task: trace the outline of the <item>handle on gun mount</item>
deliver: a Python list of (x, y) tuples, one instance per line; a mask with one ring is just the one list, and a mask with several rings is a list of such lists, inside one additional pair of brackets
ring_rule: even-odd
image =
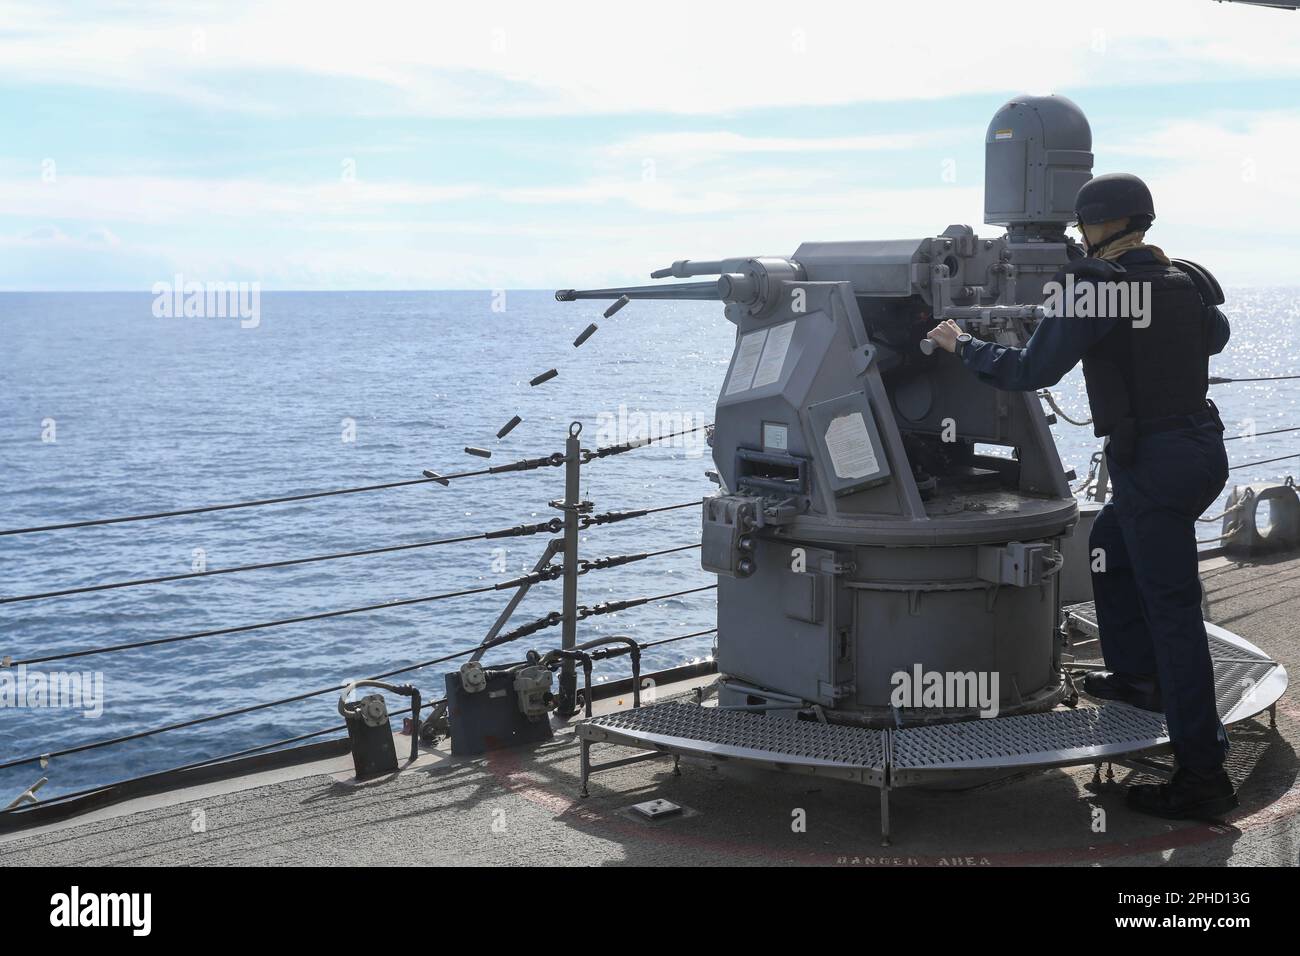
[[(951, 306), (943, 310), (937, 317), (940, 321), (951, 319), (958, 322), (964, 331), (976, 331), (990, 327), (1000, 327), (997, 323), (1006, 323), (1013, 320), (1042, 321), (1047, 313), (1042, 305), (996, 305), (994, 306)], [(919, 342), (920, 350), (927, 356), (933, 354), (936, 344), (927, 337)]]

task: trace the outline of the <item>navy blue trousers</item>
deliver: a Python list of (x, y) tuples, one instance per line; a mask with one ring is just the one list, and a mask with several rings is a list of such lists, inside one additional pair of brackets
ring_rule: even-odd
[(1114, 494), (1096, 518), (1089, 539), (1093, 585), (1102, 650), (1107, 668), (1118, 674), (1157, 681), (1162, 694), (1170, 736), (1178, 764), (1194, 772), (1210, 773), (1221, 767), (1228, 749), (1227, 736), (1217, 715), (1212, 666), (1202, 614), (1196, 539), (1196, 520), (1216, 499), (1227, 482), (1227, 460), (1219, 424), (1207, 423), (1138, 437), (1132, 463), (1122, 466), (1106, 455)]

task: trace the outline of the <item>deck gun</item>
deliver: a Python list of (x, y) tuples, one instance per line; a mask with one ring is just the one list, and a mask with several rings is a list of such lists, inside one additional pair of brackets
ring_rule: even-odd
[(1091, 132), (1080, 109), (1062, 96), (1014, 98), (996, 113), (986, 135), (985, 222), (1007, 227), (999, 237), (979, 237), (969, 225), (951, 225), (935, 236), (906, 240), (804, 242), (791, 255), (677, 261), (650, 277), (705, 281), (556, 292), (557, 300), (658, 299), (719, 301), (736, 329), (732, 358), (718, 398), (712, 446), (721, 493), (703, 501), (702, 566), (718, 574), (718, 657), (724, 700), (750, 706), (797, 699), (822, 706), (829, 718), (874, 723), (891, 721), (891, 676), (920, 662), (928, 671), (999, 672), (1002, 713), (1052, 706), (1064, 693), (1055, 649), (1061, 540), (1077, 521), (1077, 508), (1037, 395), (999, 391), (977, 380), (952, 354), (927, 348), (926, 333), (945, 317), (986, 339), (1022, 346), (1043, 314), (1044, 285), (1080, 251), (1065, 235), (1077, 189), (1092, 175)]

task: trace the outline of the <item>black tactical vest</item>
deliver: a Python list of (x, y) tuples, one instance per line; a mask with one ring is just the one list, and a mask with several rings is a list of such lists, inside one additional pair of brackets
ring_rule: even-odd
[(1120, 267), (1097, 260), (1081, 260), (1075, 270), (1077, 281), (1148, 283), (1143, 291), (1149, 314), (1149, 325), (1135, 328), (1134, 320), (1123, 318), (1083, 355), (1083, 371), (1097, 437), (1107, 436), (1126, 420), (1144, 420), (1196, 413), (1206, 408), (1211, 307), (1189, 273), (1178, 265), (1165, 265), (1143, 249), (1122, 255)]

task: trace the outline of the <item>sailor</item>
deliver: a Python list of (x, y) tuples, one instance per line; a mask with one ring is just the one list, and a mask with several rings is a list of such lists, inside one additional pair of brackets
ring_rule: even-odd
[(1151, 192), (1137, 176), (1111, 173), (1091, 179), (1077, 194), (1075, 212), (1087, 255), (1060, 269), (1048, 291), (1070, 290), (1037, 326), (1024, 349), (973, 339), (949, 319), (931, 331), (928, 338), (959, 357), (982, 381), (1006, 390), (1033, 390), (1055, 384), (1081, 360), (1095, 431), (1102, 438), (1114, 495), (1097, 516), (1089, 538), (1094, 595), (1106, 672), (1088, 674), (1083, 687), (1088, 695), (1165, 714), (1177, 766), (1169, 784), (1130, 786), (1126, 800), (1132, 809), (1169, 818), (1215, 818), (1238, 805), (1233, 785), (1223, 766), (1229, 743), (1217, 713), (1212, 664), (1202, 617), (1195, 521), (1223, 490), (1228, 475), (1220, 416), (1207, 395), (1209, 356), (1223, 350), (1230, 336), (1220, 286), (1209, 272), (1191, 262), (1171, 259), (1144, 238), (1155, 217)]

